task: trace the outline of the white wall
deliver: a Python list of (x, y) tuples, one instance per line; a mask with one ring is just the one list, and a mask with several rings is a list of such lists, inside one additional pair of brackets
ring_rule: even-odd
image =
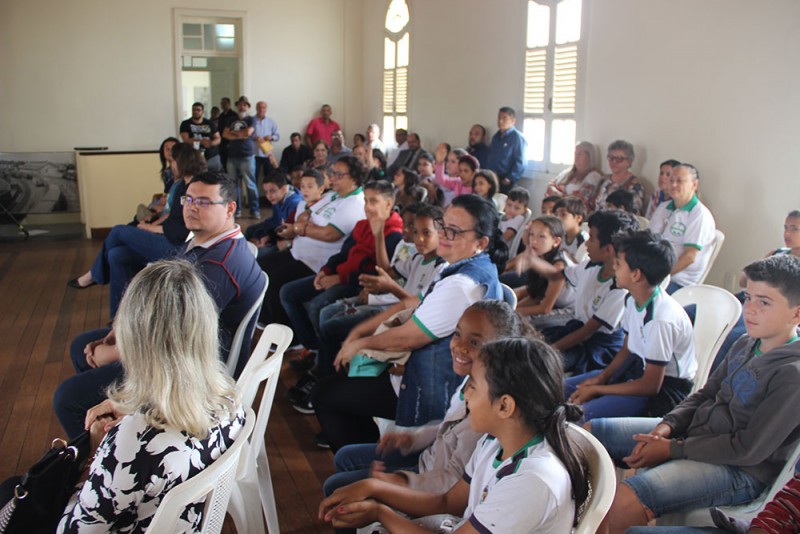
[[(173, 8), (218, 9), (223, 5), (213, 0), (195, 0), (190, 4), (176, 0), (141, 0), (134, 2), (95, 0), (64, 2), (53, 0), (9, 0), (0, 7), (0, 112), (3, 127), (0, 132), (0, 151), (70, 150), (75, 146), (107, 146), (116, 150), (155, 148), (165, 136), (176, 133), (173, 25)], [(345, 126), (345, 94), (359, 91), (360, 80), (346, 77), (345, 39), (361, 41), (360, 26), (345, 25), (345, 3), (350, 11), (363, 0), (229, 0), (223, 9), (246, 12), (245, 41), (246, 53), (244, 94), (254, 103), (262, 98), (270, 103), (270, 113), (287, 139), (292, 130), (301, 130), (323, 102), (332, 104), (335, 117)]]
[[(455, 146), (466, 146), (469, 127), (476, 122), (486, 125), (491, 132), (495, 131), (497, 108), (522, 102), (525, 32), (527, 2), (523, 0), (408, 0), (411, 10), (410, 37), (409, 130), (420, 132), (424, 148), (434, 150), (436, 143), (447, 141)], [(376, 122), (381, 123), (381, 75), (383, 67), (384, 18), (388, 1), (369, 1), (365, 13), (364, 44), (364, 101), (367, 114)]]
[(792, 0), (753, 2), (746, 0), (672, 0), (668, 1), (608, 0), (591, 3), (586, 80), (585, 111), (582, 137), (604, 146), (619, 137), (632, 141), (638, 152), (633, 171), (654, 184), (660, 162), (670, 157), (694, 163), (701, 172), (701, 196), (728, 237), (708, 282), (726, 284), (746, 264), (782, 244), (782, 223), (787, 212), (800, 206), (800, 180), (795, 179), (797, 150), (800, 143), (800, 70), (796, 69), (800, 38), (795, 26), (800, 17), (800, 3)]

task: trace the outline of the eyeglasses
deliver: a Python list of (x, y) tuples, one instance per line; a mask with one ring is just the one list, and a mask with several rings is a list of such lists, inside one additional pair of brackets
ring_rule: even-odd
[(616, 156), (608, 155), (606, 159), (610, 162), (617, 163), (625, 162), (624, 161), (628, 160), (628, 158), (624, 156)]
[(331, 177), (340, 178), (349, 175), (349, 172), (338, 171), (332, 168), (329, 172)]
[(445, 226), (443, 219), (435, 219), (434, 222), (434, 226), (438, 232), (444, 236), (447, 241), (454, 241), (456, 237), (462, 234), (469, 232), (478, 232), (474, 229), (462, 230), (457, 228), (449, 227)]
[(225, 200), (213, 201), (206, 198), (196, 198), (186, 195), (180, 197), (181, 206), (191, 206), (193, 205), (199, 208), (205, 209), (212, 205), (223, 205), (229, 202)]

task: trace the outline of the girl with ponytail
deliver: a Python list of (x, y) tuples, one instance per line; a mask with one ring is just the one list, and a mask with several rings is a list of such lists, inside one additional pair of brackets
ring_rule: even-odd
[(560, 355), (544, 342), (525, 338), (509, 338), (484, 345), (472, 367), (471, 378), (464, 391), (472, 429), (487, 434), (479, 443), (468, 464), (463, 478), (446, 493), (438, 495), (410, 490), (374, 479), (365, 480), (340, 489), (320, 504), (320, 517), (338, 527), (357, 527), (378, 521), (391, 532), (429, 532), (430, 523), (406, 519), (393, 510), (398, 510), (412, 517), (422, 517), (445, 513), (463, 516), (454, 533), (493, 532), (569, 533), (577, 521), (578, 513), (588, 497), (588, 473), (585, 461), (566, 435), (566, 423), (581, 416), (580, 408), (563, 403), (563, 378)]

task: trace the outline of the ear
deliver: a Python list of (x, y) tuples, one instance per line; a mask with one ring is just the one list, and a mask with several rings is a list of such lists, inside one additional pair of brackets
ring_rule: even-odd
[(562, 245), (562, 239), (561, 237), (558, 237), (554, 238), (556, 248)]
[(636, 269), (632, 271), (631, 272), (631, 278), (634, 283), (637, 283), (644, 279), (644, 275), (641, 269)]
[(496, 410), (497, 416), (501, 419), (509, 419), (514, 416), (516, 409), (516, 402), (514, 398), (507, 394), (502, 396), (495, 402), (496, 406)]
[(227, 217), (232, 219), (234, 216), (235, 210), (236, 212), (237, 205), (236, 201), (231, 201), (227, 204), (226, 213)]
[(577, 214), (579, 215), (574, 215), (574, 216), (576, 220), (579, 225), (583, 223), (584, 217), (583, 215)]
[(478, 243), (477, 248), (481, 251), (486, 251), (489, 245), (489, 237), (487, 236), (482, 236), (478, 241)]
[(800, 305), (795, 305), (793, 310), (792, 321), (796, 324), (800, 324)]

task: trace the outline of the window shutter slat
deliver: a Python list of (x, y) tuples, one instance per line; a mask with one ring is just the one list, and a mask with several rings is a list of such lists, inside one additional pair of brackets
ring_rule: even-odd
[(403, 114), (407, 113), (408, 85), (408, 69), (404, 67), (396, 69), (396, 77), (395, 108), (395, 112), (399, 114)]
[(570, 114), (575, 113), (577, 77), (577, 46), (572, 45), (570, 46), (556, 47), (555, 51), (554, 66), (553, 88), (552, 111), (555, 114)]
[(543, 113), (545, 108), (546, 56), (546, 49), (526, 50), (525, 82), (524, 93), (524, 113), (530, 114)]
[(389, 70), (385, 70), (383, 78), (383, 113), (394, 113), (394, 69)]

